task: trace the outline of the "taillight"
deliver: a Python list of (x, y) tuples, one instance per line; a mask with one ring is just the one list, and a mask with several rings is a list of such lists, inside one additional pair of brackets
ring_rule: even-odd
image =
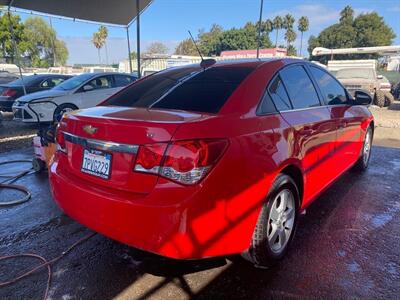
[(144, 145), (140, 147), (134, 170), (136, 171), (157, 174), (174, 181), (184, 184), (194, 184), (199, 182), (212, 168), (224, 152), (228, 144), (226, 140), (205, 139), (203, 140), (177, 141), (170, 144), (160, 144)]
[(14, 96), (17, 94), (17, 90), (8, 88), (9, 89), (5, 89), (2, 93), (1, 96), (13, 97)]
[(137, 157), (135, 167), (135, 171), (158, 174), (161, 166), (163, 155), (167, 146), (164, 142), (159, 144), (145, 145), (141, 146)]
[(56, 143), (56, 149), (57, 151), (61, 151), (65, 153), (66, 153), (65, 137), (63, 132), (60, 128), (60, 126), (58, 126), (56, 130), (56, 139), (55, 137)]

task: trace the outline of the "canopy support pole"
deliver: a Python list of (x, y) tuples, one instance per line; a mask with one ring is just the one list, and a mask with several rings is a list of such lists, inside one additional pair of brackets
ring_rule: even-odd
[(11, 36), (13, 48), (13, 60), (15, 60), (18, 67), (21, 80), (23, 89), (24, 95), (27, 95), (23, 77), (22, 75), (22, 71), (20, 66), (18, 54), (17, 47), (15, 39), (14, 30), (11, 17), (10, 9), (12, 4), (14, 0), (11, 0), (8, 6), (8, 16)]
[(130, 47), (129, 30), (129, 26), (127, 26), (126, 29), (127, 40), (128, 48), (128, 54), (129, 66), (129, 70), (131, 74), (133, 72), (132, 68), (132, 64), (131, 51)]
[(257, 47), (257, 52), (256, 56), (258, 60), (259, 57), (259, 51), (261, 40), (261, 24), (262, 20), (263, 6), (263, 0), (261, 0), (260, 12), (258, 26), (258, 30)]
[(136, 0), (136, 8), (137, 14), (136, 18), (137, 32), (137, 62), (138, 78), (141, 78), (141, 69), (140, 60), (141, 56), (140, 49), (140, 15), (139, 0)]
[[(53, 67), (56, 67), (56, 57), (55, 40), (55, 36), (51, 35), (51, 39), (53, 54)], [(49, 22), (52, 33), (54, 32), (55, 34), (55, 32), (52, 25), (52, 20), (50, 16), (49, 17)]]

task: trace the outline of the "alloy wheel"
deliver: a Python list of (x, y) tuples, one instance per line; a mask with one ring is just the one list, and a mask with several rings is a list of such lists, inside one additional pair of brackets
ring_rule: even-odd
[(267, 230), (268, 234), (268, 242), (270, 247), (273, 252), (278, 254), (282, 252), (287, 244), (289, 240), (294, 226), (295, 216), (295, 202), (293, 194), (289, 189), (284, 189), (277, 195), (273, 201), (270, 211), (268, 219), (268, 226)]

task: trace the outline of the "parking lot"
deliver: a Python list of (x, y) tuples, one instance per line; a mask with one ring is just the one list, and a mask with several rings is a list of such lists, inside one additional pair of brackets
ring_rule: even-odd
[[(400, 259), (398, 253), (400, 242), (400, 207), (398, 177), (400, 173), (400, 149), (393, 147), (393, 142), (379, 139), (380, 146), (374, 146), (370, 169), (363, 175), (357, 176), (349, 172), (338, 181), (307, 209), (307, 214), (301, 218), (296, 237), (288, 256), (279, 265), (267, 270), (257, 269), (235, 257), (207, 259), (200, 261), (175, 261), (163, 258), (128, 247), (98, 234), (78, 246), (52, 266), (52, 279), (49, 294), (50, 299), (139, 299), (152, 298), (156, 299), (215, 298), (333, 298), (379, 298), (396, 299), (400, 291)], [(0, 256), (27, 253), (39, 254), (48, 260), (58, 256), (75, 242), (91, 232), (62, 213), (53, 201), (49, 191), (47, 173), (27, 175), (17, 183), (27, 186), (32, 194), (31, 200), (19, 206), (0, 208)], [(46, 288), (47, 272), (45, 268), (14, 284), (0, 288), (0, 299), (42, 298)], [(1, 263), (0, 281), (11, 279), (39, 264), (39, 260), (24, 258), (16, 258)], [(30, 159), (32, 150), (28, 148), (2, 154), (0, 161), (15, 159)], [(1, 171), (16, 172), (29, 165), (19, 164)], [(1, 190), (4, 197), (17, 196)]]

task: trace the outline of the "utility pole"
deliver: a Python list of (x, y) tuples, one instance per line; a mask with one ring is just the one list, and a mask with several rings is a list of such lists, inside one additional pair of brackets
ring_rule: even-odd
[(141, 72), (140, 59), (141, 55), (140, 50), (140, 13), (139, 0), (136, 0), (136, 9), (137, 15), (136, 19), (137, 31), (137, 62), (138, 74), (138, 78), (142, 77), (141, 76)]

